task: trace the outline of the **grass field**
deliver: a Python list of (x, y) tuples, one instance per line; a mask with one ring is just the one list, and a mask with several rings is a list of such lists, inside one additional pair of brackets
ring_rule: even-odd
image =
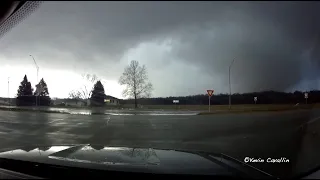
[[(304, 104), (300, 105), (290, 104), (267, 104), (259, 105), (251, 104), (247, 104), (245, 105), (232, 105), (230, 110), (228, 105), (212, 105), (210, 108), (210, 113), (209, 110), (208, 105), (177, 105), (179, 106), (173, 105), (150, 105), (142, 106), (141, 110), (142, 109), (151, 110), (177, 110), (182, 111), (180, 110), (191, 111), (200, 111), (199, 115), (217, 114), (226, 113), (244, 113), (263, 112), (267, 112), (265, 111), (271, 112), (296, 110), (309, 109), (316, 108), (320, 108), (320, 104)], [(123, 108), (132, 108), (135, 106), (133, 105), (125, 105), (127, 106), (123, 106)]]
[[(231, 108), (232, 111), (254, 111), (259, 110), (257, 111), (265, 110), (265, 111), (294, 109), (303, 109), (307, 108), (307, 109), (316, 107), (320, 107), (320, 104), (300, 104), (296, 106), (295, 104), (242, 104), (240, 105), (232, 105)], [(208, 111), (208, 105), (139, 105), (138, 108), (140, 110), (177, 110), (182, 111), (180, 110), (193, 111)], [(134, 104), (124, 104), (126, 105), (110, 106), (100, 107), (98, 108), (111, 109), (134, 109)], [(211, 105), (211, 111), (224, 111), (229, 110), (229, 106), (227, 105)], [(67, 108), (87, 109), (96, 108), (98, 107), (75, 107), (67, 106)]]
[[(255, 104), (246, 104), (242, 105), (232, 105), (231, 108), (232, 111), (244, 111), (267, 110), (265, 111), (272, 110), (281, 110), (294, 109), (298, 109), (302, 108), (303, 109), (307, 108), (320, 107), (320, 104), (302, 104), (295, 106), (295, 104), (261, 104), (263, 105)], [(199, 111), (208, 111), (208, 105), (144, 105), (139, 108), (139, 109), (160, 110), (180, 110)], [(210, 109), (212, 110), (210, 111), (222, 111), (229, 110), (229, 106), (227, 105), (211, 105)], [(125, 108), (134, 108), (134, 105), (129, 104), (131, 105), (123, 105), (120, 107)]]

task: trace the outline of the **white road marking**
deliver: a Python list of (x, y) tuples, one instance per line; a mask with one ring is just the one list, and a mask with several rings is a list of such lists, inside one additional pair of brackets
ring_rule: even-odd
[(320, 119), (320, 115), (319, 117), (312, 119), (307, 122), (307, 124), (309, 124), (316, 121)]
[(319, 117), (314, 118), (304, 123), (299, 126), (298, 127), (297, 129), (301, 128), (308, 124), (312, 123), (320, 119), (320, 115)]
[(110, 120), (110, 116), (108, 116), (104, 118), (106, 121), (104, 124), (104, 127), (105, 125), (108, 126)]
[(109, 118), (106, 123), (108, 127), (124, 127), (124, 119), (122, 118), (120, 119), (112, 117), (113, 118)]
[(63, 120), (65, 119), (55, 119), (49, 122), (48, 123), (48, 124), (52, 124), (54, 122)]
[(172, 117), (167, 119), (171, 120), (185, 120), (189, 118), (186, 117)]

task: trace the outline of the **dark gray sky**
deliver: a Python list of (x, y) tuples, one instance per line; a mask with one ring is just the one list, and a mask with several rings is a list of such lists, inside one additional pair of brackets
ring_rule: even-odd
[[(39, 9), (4, 36), (0, 41), (1, 51), (0, 55), (1, 71), (1, 83), (7, 83), (7, 77), (10, 76), (10, 96), (14, 95), (24, 74), (26, 73), (34, 86), (36, 81), (35, 67), (29, 53), (35, 57), (40, 68), (39, 79), (43, 76), (47, 83), (52, 97), (66, 97), (69, 91), (82, 84), (78, 75), (84, 73), (94, 73), (105, 80), (106, 93), (121, 98), (121, 87), (117, 82), (125, 66), (132, 60), (136, 60), (147, 66), (150, 79), (154, 86), (153, 96), (171, 96), (200, 94), (205, 93), (206, 89), (214, 89), (216, 93), (223, 93), (228, 91), (228, 66), (235, 57), (231, 75), (233, 92), (243, 92), (265, 90), (290, 90), (295, 89), (306, 90), (320, 88), (319, 78), (320, 52), (320, 2), (176, 2), (168, 1), (166, 2), (44, 2)], [(7, 90), (0, 90), (0, 96), (7, 96)]]

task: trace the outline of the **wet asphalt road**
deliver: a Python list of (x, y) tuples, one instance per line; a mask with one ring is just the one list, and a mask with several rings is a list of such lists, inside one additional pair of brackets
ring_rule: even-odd
[(200, 150), (210, 152), (222, 152), (242, 160), (246, 157), (260, 158), (265, 159), (269, 157), (274, 158), (285, 157), (291, 161), (288, 163), (250, 163), (250, 165), (260, 168), (274, 175), (285, 177), (310, 169), (320, 163), (320, 133), (318, 134), (320, 127), (320, 110), (303, 111), (289, 112), (238, 114), (227, 114), (198, 116), (186, 115), (164, 115), (160, 116), (144, 115), (77, 115), (50, 113), (20, 112), (0, 111), (0, 148), (4, 148), (20, 146), (41, 145), (74, 144), (80, 143), (97, 144), (108, 146), (121, 146), (148, 147), (168, 149)]

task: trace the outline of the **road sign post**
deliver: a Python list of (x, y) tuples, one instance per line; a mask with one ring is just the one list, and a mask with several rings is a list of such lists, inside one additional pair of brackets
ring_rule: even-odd
[(209, 106), (209, 111), (210, 113), (211, 100), (210, 102), (211, 98), (212, 94), (213, 95), (214, 90), (207, 90), (207, 91), (209, 98), (209, 104), (208, 102)]
[(209, 96), (209, 113), (210, 111), (210, 102), (211, 96)]
[(173, 100), (173, 103), (176, 104), (176, 109), (178, 109), (179, 100)]
[(304, 94), (304, 96), (306, 100), (306, 104), (307, 104), (308, 94), (306, 91)]

